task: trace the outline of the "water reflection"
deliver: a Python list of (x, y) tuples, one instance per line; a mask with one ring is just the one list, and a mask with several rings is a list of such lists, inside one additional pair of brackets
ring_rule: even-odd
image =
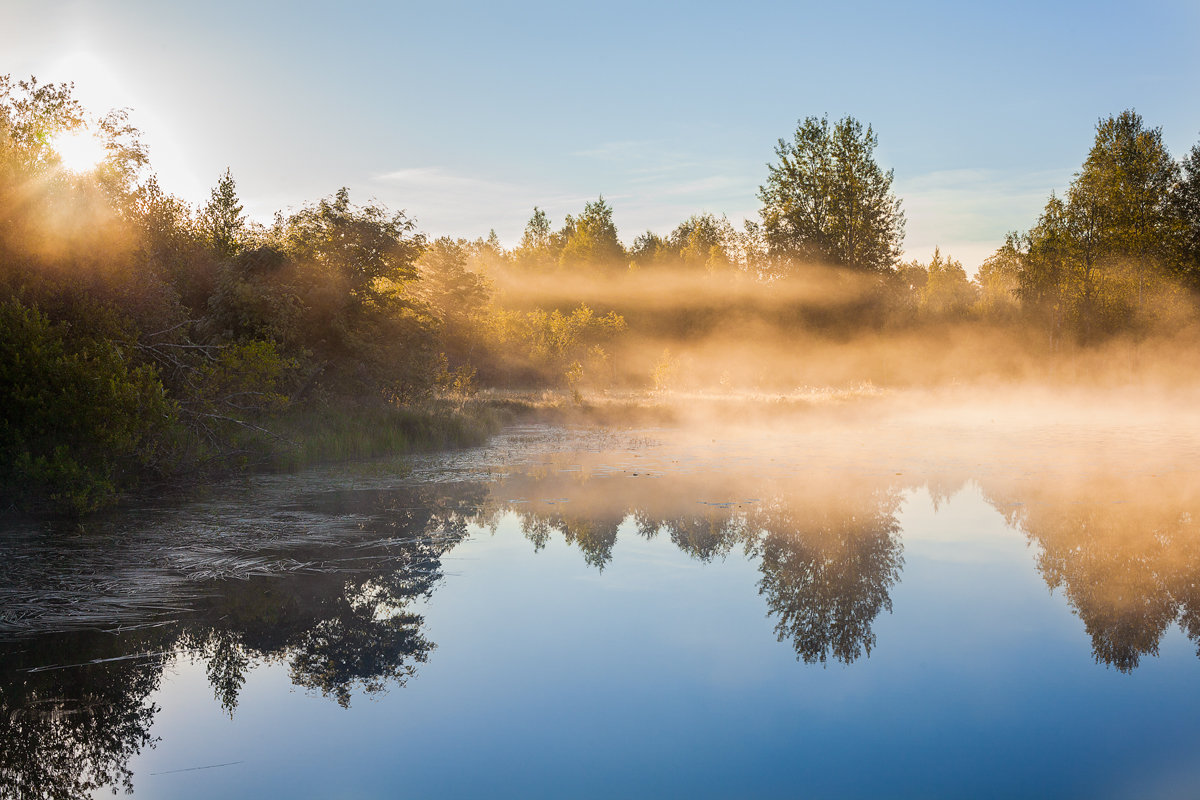
[(1156, 656), (1165, 632), (1176, 622), (1200, 650), (1200, 527), (1200, 487), (1191, 473), (1174, 472), (1166, 474), (1094, 475), (1081, 482), (1078, 476), (1059, 474), (1047, 480), (1025, 481), (993, 488), (990, 501), (1038, 547), (1037, 566), (1050, 589), (1061, 589), (1090, 636), (1096, 660), (1127, 673), (1136, 668), (1144, 655)]
[[(128, 760), (152, 744), (150, 725), (158, 709), (148, 698), (159, 685), (164, 656), (130, 653), (128, 643), (100, 633), (69, 638), (43, 637), (0, 651), (0, 796), (8, 798), (79, 798), (91, 796), (93, 790), (113, 786), (132, 792), (132, 778)], [(44, 665), (72, 664), (81, 656), (99, 662), (66, 669), (48, 668)], [(145, 644), (163, 646), (159, 636)]]
[(800, 661), (823, 664), (830, 658), (847, 664), (870, 652), (876, 640), (871, 626), (881, 612), (892, 610), (889, 592), (899, 579), (904, 557), (896, 513), (903, 498), (899, 488), (878, 477), (810, 472), (753, 478), (727, 473), (657, 476), (601, 474), (586, 457), (574, 456), (575, 469), (558, 465), (506, 477), (492, 487), (492, 498), (520, 498), (492, 503), (493, 521), (500, 512), (512, 513), (536, 549), (543, 547), (553, 532), (580, 550), (585, 562), (601, 570), (610, 562), (619, 533), (628, 520), (638, 535), (650, 540), (664, 534), (683, 553), (703, 563), (723, 558), (737, 550), (758, 562), (761, 576), (758, 585), (780, 641), (790, 641)]
[(889, 592), (899, 579), (903, 560), (896, 511), (901, 497), (895, 490), (877, 489), (852, 498), (798, 506), (773, 503), (752, 516), (748, 531), (758, 531), (749, 544), (760, 558), (762, 578), (758, 586), (777, 622), (775, 629), (780, 641), (790, 640), (798, 656), (806, 662), (825, 662), (829, 656), (847, 664), (870, 652), (876, 640), (871, 626), (882, 610), (893, 610)]
[[(875, 650), (877, 620), (892, 607), (905, 562), (901, 520), (906, 499), (925, 489), (936, 512), (969, 483), (1034, 546), (1037, 567), (1050, 590), (1060, 590), (1090, 637), (1096, 661), (1128, 673), (1157, 651), (1166, 631), (1176, 623), (1200, 648), (1200, 486), (1193, 471), (1076, 453), (1069, 468), (1048, 469), (984, 447), (976, 464), (923, 466), (886, 452), (872, 452), (867, 462), (810, 452), (804, 458), (739, 460), (651, 443), (616, 451), (601, 446), (497, 464), (489, 479), (348, 481), (344, 489), (329, 489), (323, 479), (287, 478), (194, 507), (128, 514), (85, 536), (25, 528), (4, 539), (0, 562), (7, 564), (0, 623), (0, 797), (86, 797), (98, 787), (131, 787), (130, 758), (154, 744), (150, 727), (158, 710), (151, 700), (166, 666), (181, 657), (202, 661), (217, 704), (235, 716), (248, 671), (261, 662), (285, 664), (293, 684), (349, 707), (356, 693), (376, 693), (407, 684), (434, 651), (418, 601), (431, 597), (444, 576), (443, 559), (474, 532), (516, 526), (534, 554), (560, 540), (599, 574), (612, 565), (623, 537), (666, 541), (697, 565), (746, 558), (758, 572), (756, 587), (776, 635), (802, 662), (852, 664)], [(979, 468), (1008, 458), (1010, 469)]]
[[(262, 661), (286, 662), (293, 683), (349, 706), (353, 691), (377, 692), (404, 684), (435, 647), (423, 633), (423, 617), (411, 609), (415, 598), (429, 596), (442, 576), (441, 557), (467, 536), (467, 522), (479, 509), (483, 489), (478, 484), (381, 492), (322, 493), (298, 500), (314, 514), (346, 515), (361, 521), (338, 537), (326, 534), (281, 550), (279, 531), (269, 531), (254, 553), (241, 553), (239, 564), (190, 562), (196, 575), (210, 575), (215, 569), (287, 564), (296, 568), (204, 582), (204, 592), (185, 591), (174, 601), (191, 605), (177, 620), (154, 620), (151, 608), (129, 607), (120, 627), (41, 634), (28, 628), (0, 649), (0, 797), (83, 798), (102, 786), (132, 788), (128, 760), (153, 743), (149, 730), (158, 708), (149, 702), (167, 664), (178, 658), (202, 659), (217, 702), (233, 715), (248, 668)], [(160, 602), (182, 584), (176, 570), (141, 571), (148, 595)], [(86, 564), (72, 564), (82, 580), (93, 578)], [(98, 597), (98, 607), (111, 613), (110, 598)], [(84, 609), (83, 624), (102, 621)], [(47, 624), (62, 626), (65, 620), (49, 616)]]

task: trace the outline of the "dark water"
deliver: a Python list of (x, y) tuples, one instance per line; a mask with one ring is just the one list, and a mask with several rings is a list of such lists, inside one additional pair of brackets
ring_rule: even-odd
[(256, 478), (194, 500), (122, 511), (83, 526), (10, 525), (0, 542), (0, 786), (4, 797), (89, 797), (129, 788), (140, 798), (1084, 796), (1183, 797), (1200, 794), (1200, 449), (1176, 428), (1155, 424), (1097, 431), (1093, 425), (995, 426), (912, 419), (873, 424), (606, 431), (514, 427), (480, 450), (424, 457), (409, 468), (386, 462)]

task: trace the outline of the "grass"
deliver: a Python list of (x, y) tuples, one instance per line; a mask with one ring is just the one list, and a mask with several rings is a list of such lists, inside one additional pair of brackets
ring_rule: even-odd
[(284, 415), (272, 427), (282, 440), (267, 457), (266, 466), (271, 469), (290, 471), (319, 463), (352, 461), (414, 452), (479, 445), (503, 425), (504, 415), (487, 404), (437, 401), (419, 407), (371, 406), (334, 409), (298, 409)]

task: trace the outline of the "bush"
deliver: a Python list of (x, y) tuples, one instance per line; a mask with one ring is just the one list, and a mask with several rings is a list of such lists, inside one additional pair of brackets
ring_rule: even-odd
[(175, 424), (175, 408), (166, 398), (156, 372), (150, 365), (130, 366), (120, 348), (110, 340), (73, 337), (69, 326), (52, 323), (43, 313), (14, 299), (0, 305), (0, 406), (6, 411), (0, 422), (0, 485), (9, 505), (21, 510), (50, 510), (83, 513), (111, 503), (145, 471), (162, 465), (163, 443)]

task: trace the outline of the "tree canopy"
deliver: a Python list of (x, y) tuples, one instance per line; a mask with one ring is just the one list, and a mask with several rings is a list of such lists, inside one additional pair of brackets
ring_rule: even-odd
[(1093, 147), (1063, 197), (1051, 195), (1037, 224), (1025, 235), (1019, 257), (1017, 293), (1027, 311), (1044, 317), (1053, 338), (1060, 329), (1071, 329), (1082, 341), (1146, 323), (1172, 306), (1167, 297), (1173, 290), (1165, 276), (1170, 265), (1186, 274), (1186, 257), (1180, 257), (1181, 205), (1180, 166), (1173, 160), (1163, 142), (1161, 128), (1148, 128), (1134, 110), (1098, 120)]
[(561, 265), (579, 263), (606, 267), (623, 266), (626, 259), (626, 253), (618, 237), (616, 228), (612, 217), (613, 211), (601, 195), (596, 201), (587, 203), (582, 214), (576, 218), (568, 215), (561, 235), (563, 242), (559, 258)]
[(831, 126), (827, 117), (810, 116), (799, 123), (791, 141), (780, 139), (775, 150), (778, 162), (768, 165), (768, 182), (760, 188), (761, 216), (770, 255), (797, 262), (816, 262), (878, 272), (891, 271), (900, 256), (905, 221), (900, 202), (891, 191), (893, 171), (884, 172), (873, 158), (878, 139), (871, 128), (848, 116)]

